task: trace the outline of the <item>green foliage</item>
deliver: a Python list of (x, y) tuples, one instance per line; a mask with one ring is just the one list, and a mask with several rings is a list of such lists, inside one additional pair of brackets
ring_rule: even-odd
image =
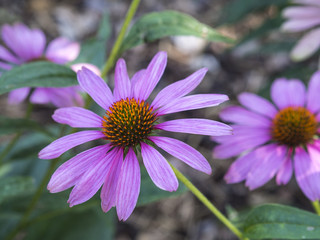
[(102, 67), (106, 60), (106, 52), (107, 40), (109, 39), (111, 31), (111, 28), (109, 20), (109, 16), (108, 14), (104, 14), (98, 31), (95, 37), (92, 38), (85, 41), (81, 46), (81, 50), (79, 55), (75, 62), (80, 63), (90, 63), (100, 68)]
[(29, 119), (25, 119), (9, 118), (2, 116), (0, 116), (0, 135), (15, 133), (22, 130), (37, 131), (44, 132), (46, 133), (47, 131), (43, 126), (38, 123), (34, 121)]
[(229, 24), (234, 23), (240, 20), (253, 12), (263, 10), (272, 5), (280, 7), (285, 6), (288, 2), (288, 0), (238, 0), (234, 0), (224, 6), (223, 10), (222, 10), (220, 22), (222, 24)]
[(19, 66), (15, 67), (11, 70), (6, 72), (1, 76), (0, 81), (0, 94), (8, 92), (14, 89), (25, 87), (64, 87), (73, 85), (77, 85), (76, 73), (66, 66), (55, 64), (51, 62), (40, 62), (33, 62), (29, 63)]
[(34, 179), (31, 177), (13, 176), (15, 177), (10, 177), (2, 178), (0, 182), (0, 203), (5, 200), (11, 198), (22, 195), (34, 190)]
[(189, 35), (198, 37), (214, 42), (220, 42), (233, 43), (234, 41), (228, 37), (224, 36), (219, 33), (214, 29), (207, 25), (201, 23), (189, 15), (174, 11), (168, 11), (156, 12), (147, 14), (142, 17), (133, 25), (128, 34), (124, 40), (121, 48), (121, 52), (129, 49), (141, 44), (151, 42), (158, 39), (169, 36), (185, 35)]
[(267, 204), (252, 209), (246, 216), (243, 223), (242, 229), (245, 236), (251, 239), (319, 239), (320, 233), (320, 217), (312, 213), (295, 208), (276, 204)]

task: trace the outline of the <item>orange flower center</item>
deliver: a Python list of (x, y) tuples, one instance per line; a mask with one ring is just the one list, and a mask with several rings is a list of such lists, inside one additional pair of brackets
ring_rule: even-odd
[(310, 142), (313, 138), (317, 131), (317, 121), (315, 115), (305, 108), (303, 107), (287, 107), (278, 112), (273, 121), (272, 127), (271, 132), (272, 130), (272, 136), (274, 140), (283, 144), (293, 147)]
[(135, 98), (130, 99), (126, 98), (114, 103), (106, 112), (106, 116), (104, 116), (103, 127), (103, 132), (108, 140), (115, 146), (127, 147), (130, 146), (134, 147), (140, 142), (148, 137), (148, 135), (152, 132), (154, 124), (157, 119), (157, 115), (153, 112), (153, 108), (148, 105), (150, 104), (134, 99)]

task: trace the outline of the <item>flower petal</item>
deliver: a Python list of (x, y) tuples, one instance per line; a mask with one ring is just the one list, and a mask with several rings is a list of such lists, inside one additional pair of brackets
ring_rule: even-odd
[(307, 96), (307, 108), (314, 113), (319, 111), (320, 109), (320, 93), (319, 95), (320, 89), (320, 71), (318, 71), (314, 73), (311, 78), (309, 84)]
[(101, 198), (101, 207), (104, 212), (106, 212), (110, 210), (116, 203), (116, 190), (119, 177), (119, 176), (123, 162), (123, 150), (119, 149), (117, 154), (113, 159), (111, 164), (112, 164), (108, 172), (106, 172), (106, 176), (101, 192), (100, 196)]
[(251, 191), (263, 185), (267, 182), (274, 176), (281, 166), (285, 160), (286, 151), (286, 147), (282, 146), (278, 146), (275, 144), (270, 144), (262, 147), (255, 151), (255, 155), (256, 161), (252, 166), (247, 176), (246, 181), (246, 187), (247, 185)]
[(167, 161), (157, 150), (150, 146), (142, 142), (140, 143), (141, 147), (141, 153), (144, 164), (149, 175), (152, 180), (156, 186), (163, 190), (172, 192), (177, 190), (179, 184), (177, 179), (171, 167)]
[(193, 95), (180, 98), (173, 100), (162, 108), (160, 108), (157, 112), (158, 115), (162, 115), (171, 113), (175, 113), (177, 112), (203, 108), (216, 106), (223, 102), (227, 101), (229, 99), (228, 96), (221, 94), (195, 94), (197, 95)]
[(254, 112), (258, 113), (267, 117), (273, 118), (277, 113), (277, 110), (273, 104), (272, 104), (267, 100), (255, 94), (246, 92), (239, 95), (238, 99), (241, 104), (250, 110)]
[(68, 201), (70, 207), (80, 204), (88, 200), (99, 190), (103, 183), (105, 178), (105, 173), (109, 171), (112, 165), (111, 163), (116, 154), (116, 151), (112, 150), (107, 152), (104, 156), (96, 161), (95, 164), (91, 164), (87, 171), (82, 175), (81, 179), (77, 182), (75, 186), (71, 192)]
[(292, 151), (289, 151), (286, 156), (285, 160), (279, 170), (276, 177), (276, 183), (279, 185), (283, 184), (284, 185), (288, 183), (291, 178), (293, 171), (292, 163), (291, 154)]
[(232, 122), (243, 125), (259, 127), (270, 127), (271, 125), (271, 121), (270, 119), (263, 116), (254, 112), (249, 111), (239, 106), (231, 106), (222, 110), (219, 116), (222, 120)]
[(300, 19), (289, 19), (289, 20), (282, 24), (281, 29), (282, 31), (289, 32), (298, 32), (310, 29), (311, 28), (320, 24), (320, 17), (318, 16), (319, 17)]
[(45, 54), (47, 59), (58, 64), (64, 64), (71, 61), (75, 60), (78, 56), (80, 52), (80, 44), (76, 42), (69, 41), (68, 39), (61, 37), (59, 37), (50, 42), (48, 46)]
[(304, 84), (299, 80), (293, 79), (289, 80), (283, 79), (285, 78), (281, 78), (276, 80), (275, 81), (272, 85), (271, 90), (271, 97), (272, 99), (278, 107), (280, 109), (291, 106), (303, 106), (305, 105), (306, 97), (306, 90)]
[(292, 60), (297, 61), (301, 61), (306, 59), (316, 52), (319, 49), (320, 45), (320, 40), (319, 42), (320, 34), (320, 28), (317, 28), (312, 30), (303, 36), (294, 47), (291, 52), (290, 57), (291, 55)]
[(16, 104), (20, 103), (27, 98), (28, 95), (30, 91), (30, 88), (28, 87), (23, 87), (25, 88), (21, 88), (13, 90), (9, 93), (8, 100), (9, 104)]
[(184, 162), (190, 166), (195, 169), (203, 172), (207, 174), (211, 174), (212, 172), (210, 164), (208, 162), (202, 154), (192, 147), (185, 143), (176, 139), (165, 137), (151, 136), (153, 137), (149, 137), (150, 140), (154, 142), (157, 146), (161, 148), (168, 153)]
[(160, 91), (155, 98), (151, 105), (155, 109), (159, 108), (162, 106), (164, 106), (172, 101), (184, 96), (189, 93), (198, 86), (204, 77), (207, 71), (207, 69), (206, 68), (202, 68), (194, 73), (188, 77), (184, 79), (171, 84)]
[(134, 97), (137, 99), (142, 100), (146, 100), (149, 96), (159, 81), (162, 76), (166, 66), (167, 60), (167, 56), (166, 52), (158, 52), (153, 58), (147, 68), (145, 73), (141, 76), (142, 78), (138, 81), (136, 82), (134, 92)]
[(96, 165), (97, 162), (106, 155), (107, 151), (111, 148), (109, 144), (107, 145), (103, 145), (92, 148), (78, 154), (64, 163), (55, 171), (50, 180), (47, 187), (50, 192), (54, 193), (63, 191), (75, 185), (79, 180), (84, 173), (92, 166)]
[(42, 159), (51, 159), (59, 157), (62, 154), (72, 148), (79, 145), (89, 141), (94, 140), (101, 138), (103, 138), (106, 136), (100, 131), (96, 131), (91, 130), (87, 131), (84, 131), (78, 132), (68, 135), (65, 136), (56, 140), (43, 149), (39, 152), (39, 158)]
[(299, 3), (305, 5), (310, 5), (319, 6), (320, 8), (320, 2), (317, 0), (292, 0), (293, 3)]
[(94, 65), (87, 63), (79, 63), (71, 65), (71, 69), (75, 72), (77, 73), (80, 70), (84, 67), (90, 70), (94, 73), (99, 76), (101, 75), (101, 72), (99, 68)]
[(2, 39), (11, 50), (24, 61), (27, 61), (41, 57), (45, 47), (46, 39), (44, 34), (41, 30), (37, 29), (30, 29), (23, 24), (17, 23), (12, 26), (5, 24), (2, 28)]
[(318, 184), (320, 180), (320, 163), (319, 159), (320, 155), (320, 150), (310, 144), (307, 146), (309, 154), (302, 148), (296, 148), (294, 158), (294, 168), (297, 182), (304, 194), (312, 201), (319, 200), (320, 198), (320, 185)]
[(90, 70), (84, 67), (79, 71), (77, 73), (79, 83), (83, 90), (87, 92), (97, 104), (98, 104), (105, 110), (107, 110), (113, 103), (113, 96), (111, 91), (107, 84), (104, 81), (104, 80), (95, 74)]
[(34, 104), (46, 104), (50, 102), (51, 100), (50, 98), (47, 89), (49, 88), (44, 88), (38, 87), (40, 88), (36, 88), (32, 93), (30, 97), (30, 102)]
[(132, 95), (131, 91), (132, 91), (131, 87), (131, 83), (128, 75), (125, 61), (123, 59), (119, 59), (117, 62), (115, 70), (115, 74), (114, 79), (115, 77), (114, 99), (115, 101), (119, 101), (119, 100), (128, 98), (130, 99)]
[(135, 154), (133, 150), (130, 148), (123, 162), (120, 173), (117, 186), (116, 199), (116, 207), (117, 213), (119, 220), (125, 221), (130, 216), (134, 209), (136, 205), (140, 190), (141, 177), (139, 163)]
[(103, 119), (99, 116), (91, 111), (83, 108), (77, 107), (69, 107), (65, 108), (56, 109), (52, 117), (56, 122), (63, 124), (67, 124), (72, 127), (77, 128), (99, 128), (103, 127), (102, 125)]
[(12, 54), (4, 47), (1, 44), (0, 46), (0, 59), (5, 61), (8, 62), (16, 64), (20, 64), (20, 61)]
[(213, 158), (223, 159), (235, 156), (243, 152), (243, 151), (250, 150), (263, 144), (271, 140), (270, 132), (270, 128), (264, 128), (244, 126), (238, 126), (233, 126), (233, 135), (227, 136), (223, 136), (213, 137), (213, 141), (217, 141), (222, 144), (215, 147), (213, 153)]
[(191, 119), (180, 119), (168, 121), (156, 125), (156, 128), (159, 129), (167, 131), (178, 132), (196, 134), (213, 136), (228, 135), (232, 134), (232, 128), (229, 126), (223, 123), (216, 121), (205, 119), (200, 119), (195, 118)]
[(319, 10), (317, 7), (309, 6), (294, 6), (292, 7), (288, 7), (283, 10), (282, 15), (285, 18), (291, 18), (299, 20), (300, 19), (314, 18), (319, 17)]

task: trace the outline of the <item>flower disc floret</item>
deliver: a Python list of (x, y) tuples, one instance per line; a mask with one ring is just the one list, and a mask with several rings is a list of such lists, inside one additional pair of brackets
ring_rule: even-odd
[(104, 116), (103, 127), (103, 132), (106, 136), (106, 139), (110, 141), (114, 146), (129, 147), (129, 146), (133, 147), (135, 146), (148, 137), (148, 135), (152, 132), (154, 124), (157, 118), (157, 114), (153, 112), (153, 108), (149, 106), (149, 104), (144, 101), (137, 100), (133, 98), (126, 98), (116, 102), (106, 111), (106, 116)]
[(293, 146), (304, 145), (311, 141), (316, 133), (317, 129), (317, 121), (315, 116), (310, 111), (303, 107), (288, 107), (283, 109), (277, 113), (273, 120), (272, 131), (272, 136), (274, 140), (281, 143), (289, 146)]

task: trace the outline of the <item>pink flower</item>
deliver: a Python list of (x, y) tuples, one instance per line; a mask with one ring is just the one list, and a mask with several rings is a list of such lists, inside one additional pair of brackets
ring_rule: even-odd
[(320, 104), (320, 70), (311, 77), (308, 90), (306, 90), (304, 84), (299, 80), (294, 79), (288, 80), (284, 78), (278, 79), (272, 84), (271, 91), (271, 98), (275, 105), (274, 105), (267, 100), (251, 93), (241, 93), (238, 98), (243, 107), (237, 106), (232, 106), (227, 108), (222, 111), (220, 116), (223, 120), (233, 122), (234, 136), (228, 136), (214, 137), (213, 139), (221, 144), (215, 148), (213, 153), (215, 158), (223, 159), (235, 156), (241, 154), (231, 166), (225, 176), (225, 180), (229, 183), (236, 183), (245, 180), (245, 184), (252, 190), (257, 188), (263, 185), (275, 176), (278, 185), (287, 183), (290, 179), (294, 170), (296, 179), (300, 187), (306, 196), (312, 201), (320, 199), (320, 142), (319, 138)]
[(199, 94), (186, 96), (201, 82), (207, 70), (201, 69), (185, 79), (172, 84), (160, 91), (150, 105), (147, 100), (163, 74), (167, 60), (166, 52), (159, 52), (152, 60), (147, 68), (136, 73), (130, 81), (127, 73), (125, 61), (122, 59), (118, 60), (115, 70), (115, 87), (113, 93), (105, 82), (99, 77), (86, 68), (78, 72), (78, 80), (80, 85), (106, 113), (102, 118), (91, 111), (77, 107), (62, 108), (55, 111), (53, 119), (57, 122), (79, 128), (98, 128), (98, 130), (87, 130), (68, 135), (57, 140), (50, 144), (39, 153), (39, 158), (48, 159), (56, 158), (68, 150), (76, 146), (95, 139), (104, 139), (110, 143), (92, 148), (77, 155), (60, 166), (53, 175), (48, 185), (50, 192), (59, 192), (74, 186), (68, 201), (71, 207), (84, 202), (93, 196), (102, 186), (101, 195), (101, 204), (103, 211), (107, 212), (111, 207), (116, 206), (118, 216), (120, 220), (126, 220), (131, 214), (136, 204), (140, 189), (140, 171), (137, 153), (141, 152), (143, 162), (154, 184), (161, 189), (168, 191), (175, 191), (178, 187), (178, 181), (172, 169), (165, 158), (156, 150), (155, 146), (163, 150), (194, 168), (207, 174), (211, 174), (211, 167), (204, 157), (196, 150), (190, 146), (178, 140), (167, 137), (155, 136), (161, 130), (167, 131), (216, 136), (231, 134), (231, 128), (227, 125), (216, 121), (197, 118), (172, 120), (159, 123), (159, 117), (171, 113), (215, 106), (227, 100), (228, 96), (219, 94)]
[(302, 5), (296, 6), (287, 7), (283, 12), (283, 16), (288, 19), (282, 26), (282, 30), (289, 32), (298, 32), (310, 30), (309, 32), (305, 34), (292, 50), (291, 55), (292, 59), (296, 61), (300, 61), (305, 59), (309, 57), (313, 54), (319, 49), (320, 45), (320, 0), (294, 0), (293, 3), (303, 4)]
[[(46, 38), (43, 32), (38, 29), (30, 29), (22, 23), (17, 23), (12, 26), (5, 24), (2, 28), (2, 39), (9, 49), (7, 49), (0, 45), (0, 69), (9, 70), (15, 65), (20, 65), (29, 62), (43, 60), (50, 61), (59, 64), (64, 64), (74, 60), (78, 56), (80, 49), (80, 44), (73, 42), (61, 37), (54, 39), (45, 49), (46, 42)], [(36, 88), (29, 98), (32, 103), (42, 104), (50, 102), (58, 107), (75, 106), (73, 105), (83, 106), (83, 101), (81, 96), (79, 93), (79, 87), (75, 87), (58, 88)], [(9, 103), (16, 104), (21, 102), (26, 99), (30, 92), (30, 88), (28, 87), (12, 90), (9, 94)]]

